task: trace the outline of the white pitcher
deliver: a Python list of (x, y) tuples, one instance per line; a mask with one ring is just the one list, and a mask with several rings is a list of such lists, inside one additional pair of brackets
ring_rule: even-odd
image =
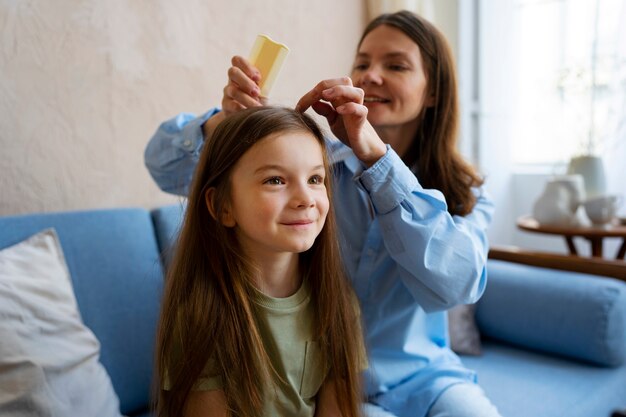
[(534, 204), (533, 211), (533, 217), (541, 224), (545, 225), (568, 226), (577, 226), (582, 223), (577, 215), (577, 211), (584, 198), (583, 178), (579, 175), (557, 177), (547, 182), (543, 192)]
[(565, 175), (555, 176), (550, 182), (564, 186), (570, 194), (570, 209), (572, 212), (576, 212), (581, 204), (586, 200), (585, 183), (583, 176), (579, 174), (574, 174), (570, 175)]

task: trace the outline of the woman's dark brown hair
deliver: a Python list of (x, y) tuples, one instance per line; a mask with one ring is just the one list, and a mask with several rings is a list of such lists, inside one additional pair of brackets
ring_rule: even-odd
[[(205, 199), (206, 191), (213, 187), (214, 214), (218, 220), (230, 198), (230, 177), (234, 164), (255, 144), (272, 134), (294, 131), (310, 133), (321, 144), (327, 173), (328, 166), (323, 135), (316, 123), (308, 116), (286, 108), (262, 107), (240, 111), (226, 118), (206, 142), (193, 179), (184, 220), (171, 264), (167, 272), (166, 285), (159, 327), (156, 356), (158, 385), (157, 414), (161, 417), (180, 416), (193, 387), (208, 360), (213, 361), (222, 380), (230, 416), (257, 416), (262, 411), (265, 390), (281, 384), (269, 359), (259, 333), (255, 303), (251, 301), (254, 290), (254, 267), (241, 250), (233, 228), (226, 227), (210, 215)], [(322, 348), (322, 357), (330, 372), (344, 417), (356, 417), (361, 399), (360, 382), (360, 342), (362, 337), (352, 291), (345, 275), (339, 253), (334, 212), (331, 204), (323, 229), (311, 248), (300, 255), (300, 268), (311, 289), (311, 302), (315, 313), (314, 336)], [(324, 179), (330, 198), (330, 174)], [(162, 389), (167, 380), (169, 390)]]
[(409, 149), (403, 157), (404, 162), (414, 171), (423, 187), (438, 189), (445, 195), (449, 213), (464, 216), (471, 212), (476, 202), (472, 188), (482, 185), (483, 181), (471, 166), (463, 160), (457, 149), (457, 144), (459, 117), (459, 107), (455, 65), (450, 48), (445, 38), (436, 27), (424, 19), (408, 11), (403, 11), (391, 14), (383, 14), (376, 18), (366, 27), (359, 43), (374, 29), (382, 25), (400, 30), (418, 45), (425, 68), (427, 83), (427, 94), (435, 99), (433, 106), (423, 108), (418, 130)]

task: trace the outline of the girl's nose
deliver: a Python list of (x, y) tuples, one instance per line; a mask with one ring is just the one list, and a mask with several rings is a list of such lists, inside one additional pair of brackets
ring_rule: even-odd
[(293, 201), (296, 207), (301, 208), (307, 208), (315, 206), (315, 200), (311, 191), (307, 186), (299, 186), (295, 193), (294, 192)]
[(298, 208), (311, 208), (315, 206), (315, 201), (312, 199), (308, 199), (310, 200), (303, 200), (298, 206)]
[(313, 197), (309, 195), (307, 196), (302, 196), (302, 197), (298, 199), (298, 202), (297, 207), (300, 208), (310, 208), (315, 206), (315, 201)]

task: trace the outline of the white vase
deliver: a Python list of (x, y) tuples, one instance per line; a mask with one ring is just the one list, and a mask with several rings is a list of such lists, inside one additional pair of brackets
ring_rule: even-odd
[(571, 158), (568, 168), (568, 174), (580, 174), (584, 179), (585, 189), (587, 198), (594, 198), (600, 196), (606, 195), (607, 190), (606, 181), (606, 176), (602, 159), (600, 157), (587, 155)]

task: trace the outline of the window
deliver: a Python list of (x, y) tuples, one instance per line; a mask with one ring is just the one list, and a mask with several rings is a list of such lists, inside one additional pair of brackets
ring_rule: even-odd
[(514, 84), (512, 161), (517, 164), (549, 164), (566, 161), (575, 154), (602, 153), (606, 138), (625, 128), (626, 119), (626, 0), (518, 0), (513, 10), (516, 28), (513, 45), (518, 51), (516, 55), (517, 69), (511, 80)]

